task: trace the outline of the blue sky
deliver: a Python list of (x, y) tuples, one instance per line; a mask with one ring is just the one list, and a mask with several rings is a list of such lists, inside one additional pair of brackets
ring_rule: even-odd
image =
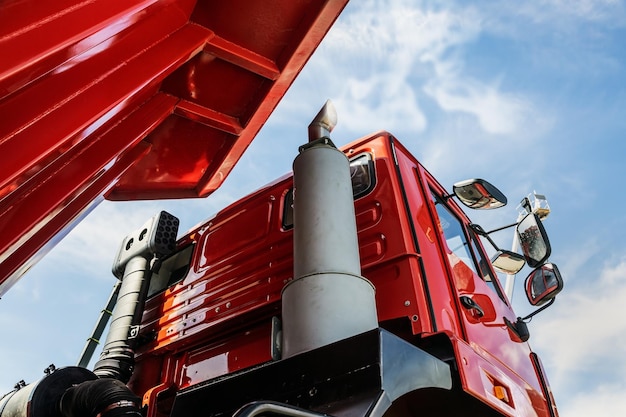
[[(49, 364), (74, 365), (115, 280), (109, 270), (121, 239), (162, 208), (178, 216), (185, 231), (238, 198), (289, 171), (299, 144), (306, 142), (306, 126), (327, 98), (334, 100), (340, 119), (332, 138), (339, 146), (376, 130), (389, 130), (445, 185), (473, 176), (491, 180), (509, 197), (510, 205), (497, 211), (469, 214), (487, 230), (516, 220), (515, 203), (534, 190), (547, 195), (553, 213), (545, 222), (553, 248), (551, 260), (559, 265), (567, 286), (552, 307), (534, 318), (530, 325), (532, 347), (542, 356), (562, 417), (621, 415), (626, 409), (626, 323), (622, 317), (626, 294), (625, 194), (620, 189), (626, 173), (623, 161), (626, 154), (626, 10), (624, 2), (609, 0), (547, 0), (530, 2), (352, 1), (222, 188), (205, 200), (102, 204), (0, 300), (0, 393), (8, 391), (17, 380), (35, 381)], [(520, 316), (530, 311), (518, 284), (513, 304)], [(513, 233), (509, 231), (493, 235), (500, 246), (509, 247)]]

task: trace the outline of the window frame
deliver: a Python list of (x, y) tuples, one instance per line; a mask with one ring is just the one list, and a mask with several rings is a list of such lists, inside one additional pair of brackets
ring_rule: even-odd
[[(441, 196), (431, 187), (429, 187), (432, 201), (435, 207), (435, 212), (438, 218), (437, 220), (441, 222), (441, 216), (437, 206), (440, 205), (452, 219), (458, 223), (462, 236), (465, 241), (464, 245), (473, 265), (467, 265), (506, 305), (510, 305), (500, 285), (500, 281), (498, 276), (493, 269), (491, 262), (485, 251), (479, 236), (473, 232), (456, 212), (455, 208), (447, 203), (447, 199)], [(443, 236), (443, 241), (446, 245), (447, 249), (456, 254), (457, 252), (448, 246), (448, 239), (442, 227), (440, 231)]]
[[(371, 193), (374, 189), (376, 185), (376, 173), (374, 159), (370, 152), (361, 152), (349, 158), (350, 165), (351, 164), (359, 159), (366, 158), (367, 165), (369, 173), (369, 183), (366, 188), (355, 193), (354, 190), (354, 183), (352, 184), (353, 192), (353, 198), (355, 201)], [(293, 229), (293, 185), (285, 193), (282, 202), (283, 206), (281, 216), (281, 226), (284, 231)], [(351, 171), (351, 180), (353, 175)]]

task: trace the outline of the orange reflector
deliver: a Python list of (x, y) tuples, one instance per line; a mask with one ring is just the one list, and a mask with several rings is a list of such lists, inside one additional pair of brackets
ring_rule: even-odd
[(495, 397), (504, 402), (509, 403), (509, 397), (506, 388), (501, 386), (495, 385), (494, 388), (494, 393)]

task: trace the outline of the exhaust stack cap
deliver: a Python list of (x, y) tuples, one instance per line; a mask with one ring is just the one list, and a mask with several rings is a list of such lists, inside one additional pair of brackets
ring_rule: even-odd
[(308, 127), (309, 142), (315, 141), (324, 137), (328, 137), (337, 124), (337, 112), (331, 100), (327, 100), (323, 107), (320, 110)]

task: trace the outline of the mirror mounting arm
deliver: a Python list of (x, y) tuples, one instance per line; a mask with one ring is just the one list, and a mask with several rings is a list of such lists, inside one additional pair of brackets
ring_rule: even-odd
[(525, 197), (521, 200), (520, 205), (528, 213), (532, 213), (533, 211), (531, 203), (528, 197)]
[(528, 315), (524, 317), (518, 317), (516, 321), (512, 322), (504, 316), (503, 319), (505, 324), (514, 335), (515, 335), (518, 342), (526, 342), (530, 337), (530, 335), (527, 324), (527, 320), (531, 318), (535, 315), (547, 308), (555, 302), (555, 297), (546, 304), (540, 308)]
[(456, 194), (448, 194), (443, 196), (442, 197), (443, 201), (445, 202), (457, 196), (454, 195)]
[(518, 320), (525, 321), (531, 318), (537, 314), (544, 310), (553, 304), (555, 300), (555, 298), (551, 298), (549, 302), (542, 306), (538, 309), (526, 316)]
[(519, 223), (515, 222), (514, 223), (497, 228), (494, 229), (484, 233), (489, 234), (504, 230), (509, 228), (517, 226), (517, 224)]
[(484, 237), (496, 251), (495, 256), (491, 258), (491, 262), (494, 268), (500, 272), (508, 274), (517, 274), (525, 264), (524, 258), (520, 255), (514, 252), (500, 249), (494, 241), (490, 238), (489, 233), (485, 232), (481, 226), (477, 224), (472, 223), (468, 225), (472, 230), (475, 233), (479, 236)]
[(496, 251), (499, 251), (500, 249), (490, 237), (488, 232), (485, 231), (480, 225), (473, 223), (472, 222), (469, 226), (475, 233), (481, 236), (486, 238)]

